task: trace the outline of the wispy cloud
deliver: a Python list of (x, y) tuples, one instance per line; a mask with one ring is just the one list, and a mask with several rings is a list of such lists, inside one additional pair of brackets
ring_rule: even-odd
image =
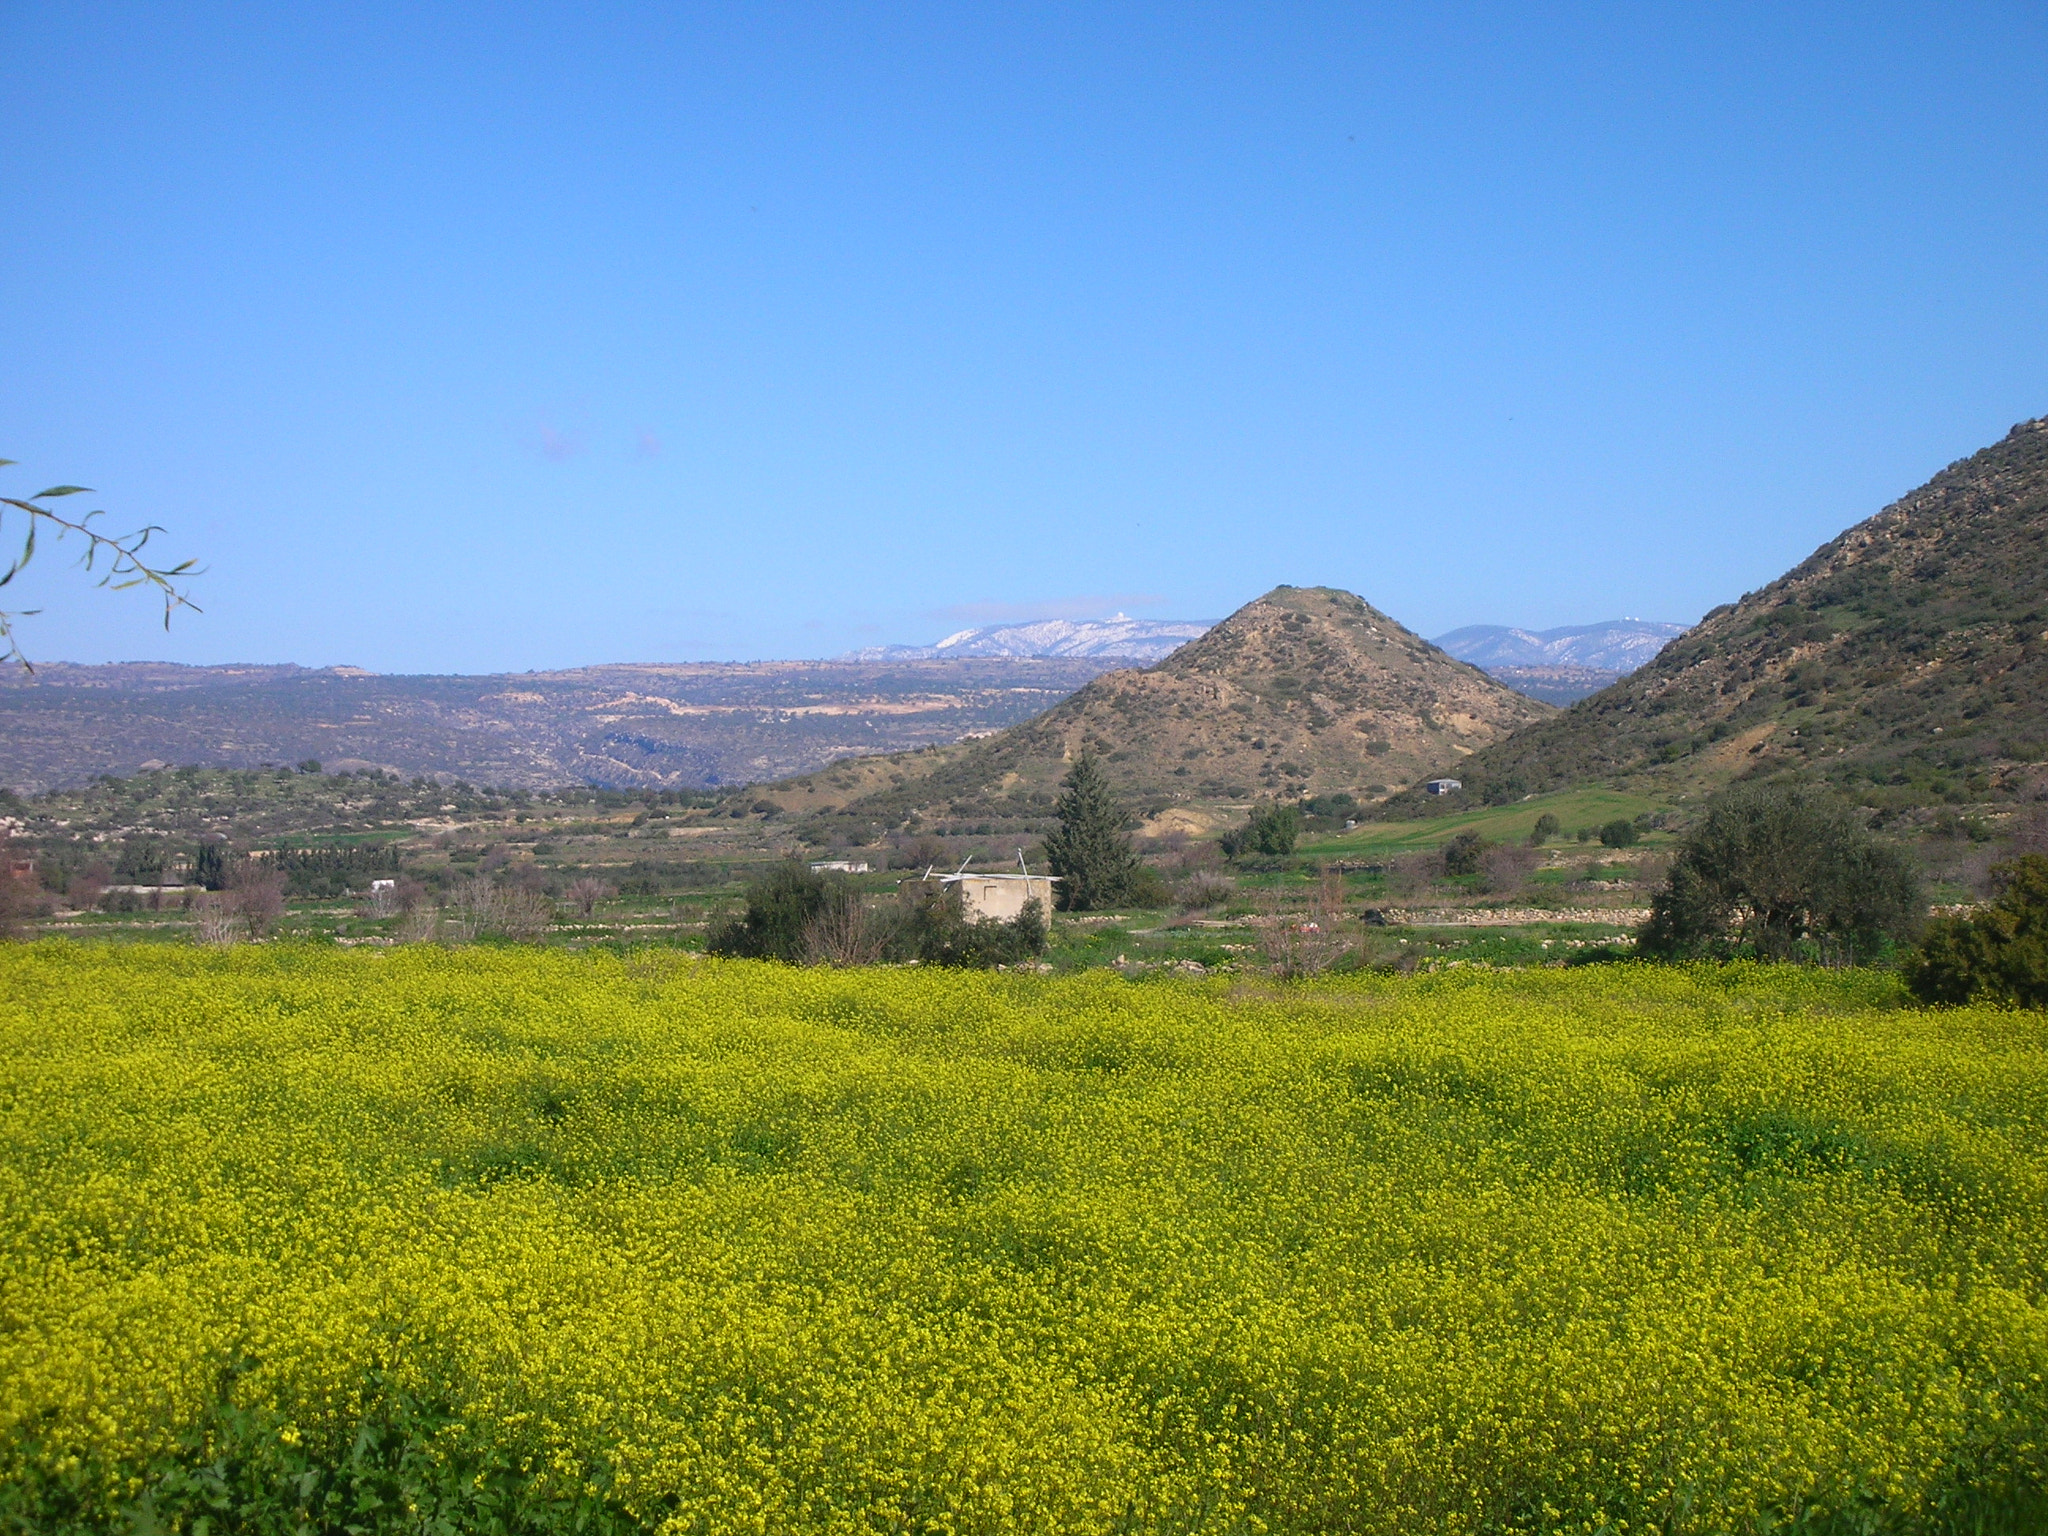
[(559, 430), (544, 420), (538, 426), (538, 450), (542, 457), (558, 462), (575, 457), (582, 453), (584, 446), (580, 435)]
[(926, 611), (922, 617), (962, 623), (985, 624), (1061, 618), (1072, 619), (1104, 618), (1117, 611), (1159, 605), (1167, 600), (1161, 595), (1145, 593), (1083, 595), (1025, 603), (977, 602), (956, 604)]

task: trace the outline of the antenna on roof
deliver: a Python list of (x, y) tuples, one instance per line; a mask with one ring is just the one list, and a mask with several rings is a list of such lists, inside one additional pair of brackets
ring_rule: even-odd
[(1024, 850), (1020, 847), (1017, 852), (1021, 872), (1028, 876), (1028, 865), (1025, 859)]
[(970, 853), (963, 861), (956, 875), (963, 874), (972, 860), (972, 853)]

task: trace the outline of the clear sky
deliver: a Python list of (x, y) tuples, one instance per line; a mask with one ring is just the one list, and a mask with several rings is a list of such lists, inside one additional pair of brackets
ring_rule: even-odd
[(155, 521), (208, 566), (194, 614), (163, 635), (145, 604), (88, 590), (44, 550), (21, 636), (38, 659), (287, 660), (398, 671), (518, 670), (605, 661), (824, 655), (1012, 616), (1218, 617), (1278, 582), (1348, 587), (1426, 635), (1482, 621), (1543, 627), (1626, 615), (1686, 620), (1771, 578), (1833, 534), (2048, 404), (2048, 8), (2008, 5), (725, 5), (48, 4), (0, 4), (0, 172), (10, 227), (0, 257), (0, 479), (15, 494), (58, 480), (92, 484), (115, 524)]

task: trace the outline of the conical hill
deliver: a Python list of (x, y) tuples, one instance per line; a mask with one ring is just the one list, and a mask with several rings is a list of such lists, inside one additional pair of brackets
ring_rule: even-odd
[[(1023, 824), (1047, 817), (1067, 761), (1085, 749), (1097, 753), (1113, 786), (1132, 807), (1153, 813), (1173, 804), (1324, 792), (1384, 793), (1556, 712), (1458, 661), (1348, 592), (1283, 586), (1253, 601), (1152, 668), (1106, 673), (1045, 714), (960, 749), (892, 760), (896, 781), (830, 812), (838, 836), (888, 830), (908, 823)], [(799, 815), (805, 810), (804, 780), (775, 797)]]

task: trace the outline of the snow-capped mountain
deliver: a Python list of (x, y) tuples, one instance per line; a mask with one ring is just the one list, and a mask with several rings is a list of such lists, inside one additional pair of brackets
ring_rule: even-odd
[(1213, 627), (1208, 621), (1155, 621), (1134, 619), (1120, 613), (1101, 620), (1054, 619), (965, 629), (928, 646), (889, 645), (849, 652), (843, 660), (870, 661), (987, 657), (1125, 658), (1154, 663)]
[(1669, 642), (1687, 631), (1687, 625), (1628, 618), (1582, 626), (1569, 626), (1534, 632), (1518, 628), (1492, 625), (1467, 626), (1438, 637), (1434, 643), (1453, 656), (1486, 670), (1495, 667), (1579, 667), (1625, 675), (1647, 663)]

